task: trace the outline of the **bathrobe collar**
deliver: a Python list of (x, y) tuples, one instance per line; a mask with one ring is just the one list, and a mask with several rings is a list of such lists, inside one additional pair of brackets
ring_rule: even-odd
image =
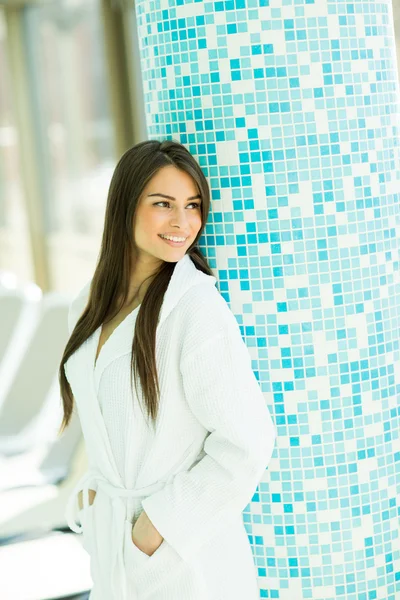
[[(95, 394), (97, 396), (102, 375), (106, 367), (118, 357), (131, 352), (134, 332), (134, 323), (141, 305), (139, 305), (120, 323), (104, 344), (96, 361), (95, 358), (101, 332), (101, 326), (94, 332), (89, 349), (88, 356), (89, 363), (88, 367), (89, 371), (94, 373)], [(204, 273), (196, 268), (189, 255), (185, 254), (176, 264), (164, 296), (159, 316), (158, 327), (160, 327), (185, 293), (193, 286), (207, 282), (214, 286), (216, 281), (215, 277)], [(132, 328), (132, 336), (126, 335), (127, 328)]]
[[(213, 286), (217, 282), (216, 278), (203, 272), (196, 268), (189, 254), (185, 254), (180, 260), (175, 263), (175, 267), (170, 279), (167, 289), (165, 293), (160, 313), (158, 327), (162, 324), (179, 301), (182, 296), (193, 286), (207, 282)], [(70, 329), (76, 322), (86, 305), (89, 296), (91, 280), (89, 280), (83, 288), (81, 292), (75, 299), (71, 306), (69, 321)]]

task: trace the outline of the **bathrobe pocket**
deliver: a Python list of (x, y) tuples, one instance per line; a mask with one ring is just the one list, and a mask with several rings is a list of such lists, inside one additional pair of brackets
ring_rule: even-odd
[(78, 515), (82, 526), (82, 544), (89, 554), (91, 555), (93, 551), (93, 521), (94, 503), (93, 503), (86, 508), (86, 512), (83, 508), (78, 511)]

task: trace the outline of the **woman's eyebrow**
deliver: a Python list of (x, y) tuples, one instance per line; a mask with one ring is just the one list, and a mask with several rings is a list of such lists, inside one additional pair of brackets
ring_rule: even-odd
[[(148, 194), (148, 197), (157, 196), (163, 197), (173, 201), (177, 201), (176, 200), (174, 197), (161, 193), (151, 193), (153, 194)], [(187, 200), (190, 200), (201, 199), (201, 196), (199, 195), (195, 195), (197, 196), (192, 196), (187, 198)]]

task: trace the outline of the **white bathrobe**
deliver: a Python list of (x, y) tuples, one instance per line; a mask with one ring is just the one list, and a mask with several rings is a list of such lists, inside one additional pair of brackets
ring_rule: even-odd
[[(252, 369), (250, 356), (233, 313), (215, 285), (217, 279), (198, 270), (187, 253), (176, 265), (163, 300), (156, 334), (156, 356), (161, 395), (159, 413), (155, 430), (145, 419), (135, 392), (130, 389), (130, 355), (138, 307), (124, 319), (104, 344), (95, 363), (95, 357), (100, 335), (99, 327), (66, 363), (65, 370), (76, 403), (88, 454), (89, 468), (75, 487), (68, 501), (66, 517), (71, 530), (82, 533), (84, 545), (89, 553), (93, 583), (90, 600), (259, 600), (256, 569), (248, 536), (243, 523), (242, 512), (251, 500), (272, 455), (276, 433), (266, 402)], [(131, 541), (132, 525), (143, 510), (165, 540), (150, 557)], [(69, 315), (70, 333), (85, 307), (89, 291), (89, 281), (72, 302)], [(97, 491), (93, 504), (88, 505), (89, 488)], [(83, 493), (83, 509), (79, 510), (77, 498), (80, 489)]]

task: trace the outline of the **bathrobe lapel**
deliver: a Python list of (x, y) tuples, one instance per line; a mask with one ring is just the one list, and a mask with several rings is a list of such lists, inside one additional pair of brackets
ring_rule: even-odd
[(94, 378), (94, 390), (97, 398), (102, 375), (105, 369), (116, 359), (123, 355), (131, 353), (134, 333), (134, 327), (135, 317), (140, 307), (139, 305), (130, 313), (126, 317), (117, 327), (103, 345), (98, 356), (97, 361), (95, 361), (100, 335), (101, 327), (97, 329), (93, 336), (93, 341), (90, 347), (89, 351), (92, 357), (92, 370)]
[[(111, 447), (110, 442), (98, 400), (97, 394), (98, 390), (97, 383), (98, 379), (94, 363), (100, 331), (98, 329), (74, 355), (75, 359), (80, 362), (80, 369), (83, 369), (86, 374), (85, 380), (86, 392), (85, 397), (87, 401), (79, 404), (79, 414), (83, 431), (88, 442), (86, 444), (88, 449), (94, 449), (98, 455), (96, 463), (101, 464), (101, 468), (103, 475), (115, 485), (122, 485)], [(102, 359), (102, 363), (98, 363), (99, 367), (104, 369), (104, 365), (108, 355), (104, 352)]]

